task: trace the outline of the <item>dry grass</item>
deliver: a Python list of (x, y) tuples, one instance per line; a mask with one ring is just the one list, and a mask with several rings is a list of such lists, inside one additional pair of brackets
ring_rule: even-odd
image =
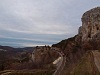
[(93, 55), (91, 51), (87, 51), (89, 52), (85, 52), (87, 53), (85, 54), (84, 55), (78, 63), (75, 63), (78, 65), (74, 65), (72, 70), (72, 68), (67, 68), (66, 66), (62, 74), (63, 75), (100, 75), (100, 74), (94, 62), (94, 58)]
[(94, 58), (92, 52), (87, 52), (83, 57), (80, 62), (73, 70), (71, 73), (71, 75), (100, 75), (100, 74), (97, 69), (94, 62)]

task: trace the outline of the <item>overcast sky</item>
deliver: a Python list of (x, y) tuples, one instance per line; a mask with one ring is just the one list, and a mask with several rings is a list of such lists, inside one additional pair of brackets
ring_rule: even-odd
[(0, 0), (0, 45), (5, 45), (15, 47), (24, 47), (28, 46), (45, 45), (51, 45), (60, 41), (64, 39), (66, 39), (75, 35), (78, 33), (78, 29), (82, 24), (81, 25), (81, 20), (82, 14), (88, 10), (89, 10), (95, 7), (100, 6), (100, 0)]

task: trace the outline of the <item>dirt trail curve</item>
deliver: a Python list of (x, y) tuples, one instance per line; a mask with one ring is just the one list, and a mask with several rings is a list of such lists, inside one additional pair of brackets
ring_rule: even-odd
[(60, 54), (61, 58), (61, 62), (54, 73), (52, 74), (55, 75), (61, 75), (62, 72), (65, 66), (66, 60), (66, 56), (64, 56), (62, 52), (57, 52)]
[(100, 72), (100, 52), (97, 51), (99, 50), (94, 50), (96, 51), (92, 51), (94, 57), (94, 61), (96, 66), (97, 67), (99, 72)]
[(11, 73), (12, 72), (8, 72), (1, 74), (2, 75), (7, 75)]

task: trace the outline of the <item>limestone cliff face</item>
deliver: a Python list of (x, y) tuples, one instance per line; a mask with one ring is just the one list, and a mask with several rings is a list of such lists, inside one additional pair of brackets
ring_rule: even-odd
[(82, 40), (83, 41), (90, 40), (95, 38), (96, 39), (100, 39), (100, 7), (95, 7), (97, 8), (94, 8), (84, 13), (81, 20), (82, 20), (82, 25), (79, 29), (79, 36), (81, 36)]
[(47, 46), (40, 46), (42, 47), (37, 47), (36, 50), (33, 51), (32, 55), (32, 59), (34, 63), (40, 67), (40, 66), (44, 66), (44, 65), (52, 63), (57, 57), (58, 59), (59, 54), (54, 51), (51, 50), (51, 47)]
[(97, 8), (94, 8), (84, 13), (81, 19), (82, 21), (82, 25), (79, 29), (79, 33), (74, 37), (67, 39), (63, 40), (60, 42), (51, 46), (56, 47), (57, 47), (61, 49), (65, 54), (67, 59), (65, 60), (67, 61), (66, 64), (66, 73), (68, 70), (68, 74), (72, 69), (72, 68), (76, 66), (76, 65), (87, 51), (92, 50), (99, 50), (100, 48), (100, 7), (95, 7)]

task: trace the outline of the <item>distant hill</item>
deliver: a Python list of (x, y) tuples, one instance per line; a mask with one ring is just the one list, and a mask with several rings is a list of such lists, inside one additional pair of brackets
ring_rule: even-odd
[[(35, 48), (36, 47), (31, 47), (19, 48), (15, 48), (7, 46), (0, 46), (0, 70), (11, 69), (21, 69), (21, 67), (24, 69), (22, 64), (24, 63), (22, 62), (28, 62), (25, 64), (24, 65), (29, 64), (29, 60), (31, 59), (31, 54), (33, 50), (34, 52)], [(19, 64), (20, 66), (18, 66)], [(21, 63), (20, 64), (20, 62), (21, 62)], [(27, 67), (27, 66), (26, 65), (26, 67)]]

